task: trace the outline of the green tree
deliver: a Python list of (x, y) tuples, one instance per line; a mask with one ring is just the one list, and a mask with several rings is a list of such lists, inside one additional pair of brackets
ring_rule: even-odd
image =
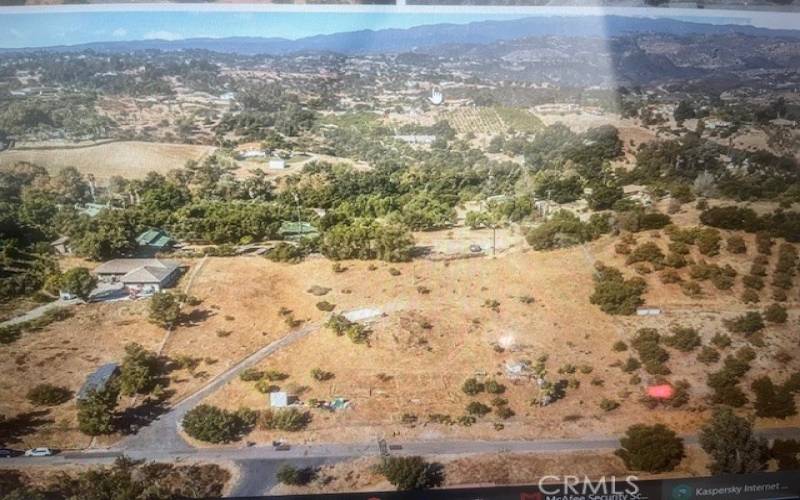
[(255, 422), (250, 413), (246, 411), (232, 412), (213, 406), (205, 404), (201, 404), (187, 412), (182, 421), (182, 426), (185, 432), (193, 438), (212, 443), (225, 443), (237, 440), (245, 433), (251, 429)]
[(642, 424), (637, 424), (628, 428), (625, 437), (620, 439), (621, 447), (615, 452), (625, 463), (629, 469), (654, 473), (671, 471), (678, 465), (684, 456), (684, 448), (682, 439), (678, 437), (676, 433), (662, 424), (657, 424), (650, 426)]
[(754, 404), (757, 417), (784, 419), (797, 413), (794, 396), (790, 388), (785, 385), (776, 386), (769, 376), (763, 376), (752, 382), (752, 388), (756, 396), (756, 400)]
[(428, 489), (440, 485), (443, 481), (443, 476), (442, 467), (438, 464), (426, 462), (422, 457), (416, 456), (390, 456), (383, 461), (379, 468), (380, 473), (384, 475), (388, 481), (400, 491)]
[(157, 383), (159, 370), (159, 362), (155, 353), (146, 350), (140, 345), (136, 343), (130, 343), (125, 346), (125, 355), (121, 367), (119, 380), (121, 393), (127, 396), (132, 396), (136, 394), (145, 394), (151, 391)]
[(78, 403), (78, 419), (79, 429), (85, 434), (93, 436), (108, 434), (114, 431), (114, 418), (117, 402), (119, 390), (116, 384), (110, 383), (103, 389), (90, 391), (88, 395)]
[(180, 304), (176, 296), (168, 292), (157, 292), (150, 298), (149, 315), (150, 321), (168, 329), (172, 328), (177, 325), (181, 318)]
[(83, 300), (87, 300), (97, 284), (97, 279), (87, 268), (81, 267), (77, 267), (68, 270), (61, 275), (57, 280), (61, 290), (70, 294), (77, 296)]
[(699, 440), (702, 448), (713, 459), (709, 470), (714, 474), (739, 474), (756, 472), (764, 469), (768, 458), (766, 442), (754, 435), (752, 421), (736, 415), (730, 407), (723, 406), (715, 409), (710, 420), (701, 430)]

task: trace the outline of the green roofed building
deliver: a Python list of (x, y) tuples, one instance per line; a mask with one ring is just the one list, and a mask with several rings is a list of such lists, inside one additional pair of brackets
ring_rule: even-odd
[(137, 236), (136, 241), (138, 245), (138, 249), (137, 253), (140, 255), (154, 255), (159, 252), (171, 248), (174, 243), (174, 241), (169, 234), (160, 229), (150, 229)]
[(299, 222), (283, 221), (278, 231), (278, 232), (285, 240), (297, 240), (305, 238), (312, 238), (319, 235), (317, 228), (308, 222)]

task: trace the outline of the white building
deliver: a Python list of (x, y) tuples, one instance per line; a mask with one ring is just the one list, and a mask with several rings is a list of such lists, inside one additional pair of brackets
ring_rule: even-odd
[(282, 170), (286, 168), (286, 163), (284, 159), (275, 157), (269, 159), (268, 168), (271, 170)]
[(149, 295), (158, 292), (174, 283), (180, 272), (180, 265), (176, 262), (157, 259), (115, 259), (98, 266), (94, 271), (100, 280), (107, 282), (120, 282), (133, 294), (138, 295)]

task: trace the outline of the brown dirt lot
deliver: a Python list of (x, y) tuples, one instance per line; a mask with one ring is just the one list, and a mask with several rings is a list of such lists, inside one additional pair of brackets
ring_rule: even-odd
[(92, 173), (101, 184), (107, 182), (110, 177), (117, 175), (132, 179), (143, 178), (148, 172), (153, 171), (163, 174), (172, 169), (183, 167), (187, 160), (198, 160), (211, 152), (215, 148), (207, 146), (137, 142), (115, 142), (106, 144), (74, 148), (31, 150), (11, 150), (0, 153), (0, 168), (11, 166), (18, 162), (29, 162), (47, 168), (51, 173), (70, 166), (75, 167), (84, 174)]

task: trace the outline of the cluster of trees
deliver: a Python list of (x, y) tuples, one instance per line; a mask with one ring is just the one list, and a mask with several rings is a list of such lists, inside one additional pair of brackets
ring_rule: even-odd
[(598, 261), (594, 275), (594, 290), (590, 298), (590, 302), (600, 307), (600, 309), (609, 314), (620, 315), (630, 315), (635, 313), (636, 308), (644, 303), (642, 296), (647, 286), (644, 279), (637, 277), (626, 279), (618, 269), (604, 265)]
[(305, 428), (311, 421), (310, 413), (301, 411), (295, 408), (289, 408), (274, 410), (257, 411), (243, 408), (233, 412), (206, 404), (202, 404), (188, 411), (182, 421), (182, 428), (190, 436), (199, 440), (211, 443), (226, 443), (239, 440), (257, 425), (261, 428), (269, 430), (279, 430), (289, 432), (296, 432)]
[(588, 222), (583, 222), (575, 214), (562, 210), (553, 214), (551, 218), (526, 233), (526, 241), (536, 250), (546, 250), (567, 247), (593, 240), (610, 230), (609, 220), (607, 216), (594, 213)]
[(800, 242), (800, 214), (791, 211), (777, 210), (770, 214), (758, 215), (750, 208), (733, 205), (708, 208), (701, 213), (700, 219), (703, 224), (721, 229), (734, 230), (742, 230), (754, 233), (763, 232), (774, 237), (781, 237), (790, 242)]
[(78, 422), (81, 432), (93, 436), (109, 434), (115, 431), (117, 426), (116, 415), (116, 409), (120, 394), (131, 396), (139, 394), (156, 394), (162, 371), (162, 365), (156, 354), (135, 343), (125, 345), (125, 355), (120, 368), (119, 376), (112, 378), (102, 389), (90, 391), (85, 397), (78, 401)]
[(44, 484), (33, 484), (20, 478), (14, 478), (10, 475), (4, 476), (4, 500), (25, 499), (32, 500), (81, 498), (91, 500), (107, 499), (112, 498), (130, 500), (166, 500), (176, 498), (215, 498), (221, 496), (227, 483), (230, 479), (230, 473), (225, 469), (215, 464), (176, 465), (162, 462), (153, 462), (135, 461), (123, 456), (117, 459), (110, 467), (95, 467), (75, 473), (59, 473), (54, 481)]
[[(645, 184), (671, 193), (685, 202), (691, 200), (693, 195), (706, 196), (721, 195), (739, 200), (773, 199), (778, 198), (788, 201), (796, 200), (800, 192), (796, 186), (800, 178), (797, 160), (790, 156), (779, 156), (764, 150), (754, 152), (723, 146), (714, 141), (702, 139), (696, 132), (687, 132), (680, 139), (653, 141), (640, 145), (637, 152), (635, 169), (623, 177), (627, 181)], [(723, 164), (722, 157), (730, 159)]]
[[(784, 467), (789, 468), (797, 464), (796, 454), (800, 447), (797, 442), (777, 440), (771, 451), (765, 440), (755, 435), (752, 420), (738, 415), (728, 406), (720, 406), (715, 408), (710, 418), (701, 429), (699, 437), (700, 445), (711, 459), (709, 469), (712, 474), (741, 474), (757, 472), (765, 469), (771, 456), (777, 456)], [(673, 431), (662, 424), (649, 425), (639, 424), (630, 427), (624, 437), (620, 439), (621, 448), (615, 453), (621, 457), (629, 469), (654, 473), (671, 471), (679, 464), (685, 454), (683, 440)]]

